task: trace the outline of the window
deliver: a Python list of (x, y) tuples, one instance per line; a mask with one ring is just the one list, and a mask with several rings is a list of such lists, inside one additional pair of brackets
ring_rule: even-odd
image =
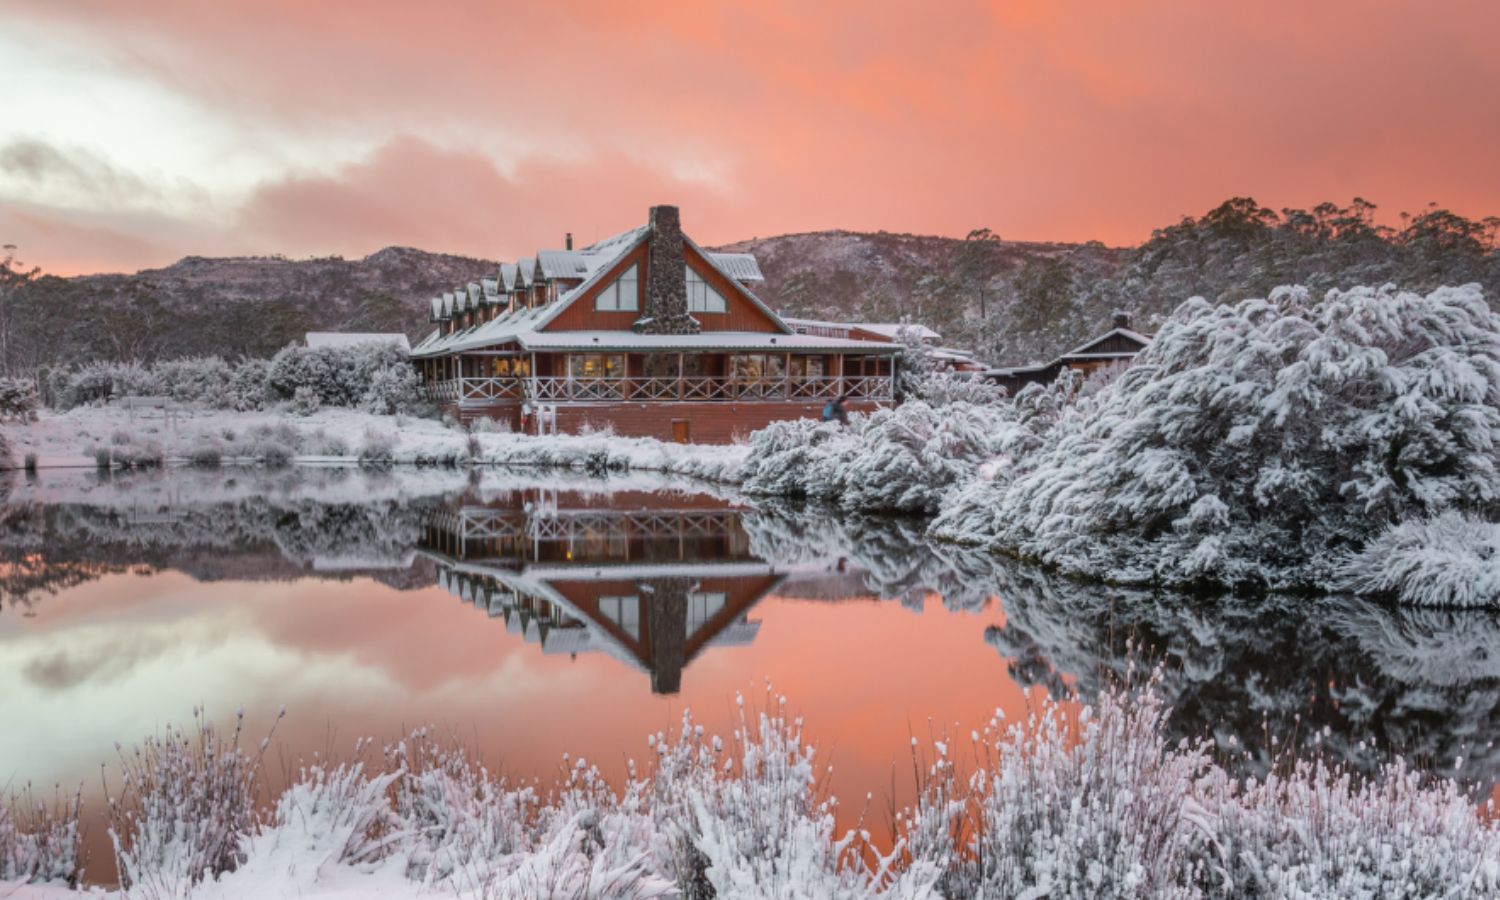
[(620, 379), (624, 373), (624, 357), (620, 354), (590, 353), (569, 354), (569, 376), (576, 379)]
[(781, 379), (785, 371), (786, 357), (782, 354), (743, 354), (733, 356), (733, 373), (736, 380), (742, 383), (749, 383)]
[(790, 360), (790, 367), (789, 372), (793, 379), (812, 378), (819, 378), (825, 376), (825, 359), (821, 356), (792, 356)]
[(692, 592), (688, 598), (687, 623), (687, 633), (692, 636), (709, 621), (723, 610), (727, 602), (727, 594), (723, 592)]
[(638, 266), (633, 264), (596, 296), (595, 309), (601, 311), (635, 311), (639, 309), (638, 290)]
[(638, 596), (607, 596), (600, 598), (598, 607), (602, 616), (615, 624), (635, 641), (640, 639), (640, 601)]
[(688, 307), (689, 312), (716, 313), (723, 313), (727, 311), (727, 304), (724, 296), (711, 287), (691, 266), (686, 266), (686, 284)]

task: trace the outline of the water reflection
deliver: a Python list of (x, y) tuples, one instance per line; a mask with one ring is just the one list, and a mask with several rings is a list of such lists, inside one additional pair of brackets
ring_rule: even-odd
[[(807, 628), (805, 651), (746, 657), (745, 671), (791, 681), (808, 672), (806, 689), (844, 698), (862, 683), (858, 672), (825, 673), (818, 667), (847, 642), (892, 640), (895, 650), (862, 660), (867, 671), (890, 670), (943, 713), (942, 693), (965, 692), (964, 712), (1018, 686), (1039, 686), (1055, 696), (1089, 696), (1130, 669), (1162, 661), (1175, 710), (1171, 725), (1181, 736), (1206, 735), (1249, 754), (1242, 764), (1263, 772), (1284, 747), (1313, 744), (1362, 770), (1374, 769), (1392, 748), (1422, 757), (1434, 770), (1491, 787), (1500, 773), (1500, 619), (1487, 613), (1397, 610), (1347, 597), (1205, 601), (1080, 584), (1022, 565), (923, 540), (922, 522), (842, 516), (805, 507), (748, 501), (713, 488), (631, 479), (606, 483), (553, 475), (439, 470), (374, 475), (348, 469), (270, 474), (171, 472), (112, 479), (89, 474), (9, 481), (0, 515), (0, 608), (26, 615), (90, 582), (122, 573), (185, 573), (197, 582), (373, 582), (400, 593), (437, 586), (449, 602), (468, 604), (464, 641), (523, 645), (525, 653), (641, 673), (631, 690), (668, 697), (685, 691), (709, 658), (765, 643), (767, 598), (849, 609), (836, 624), (803, 613), (780, 615), (779, 628)], [(987, 611), (984, 620), (965, 618), (941, 639), (856, 609), (857, 600), (898, 603), (913, 610)], [(26, 662), (25, 678), (56, 691), (106, 664), (59, 650)], [(453, 659), (412, 659), (412, 683), (482, 677), (487, 664), (452, 649)], [(296, 609), (276, 624), (282, 647), (323, 634), (318, 609)], [(452, 625), (429, 624), (437, 655), (458, 639)], [(1009, 681), (965, 654), (987, 644)], [(349, 623), (350, 631), (420, 627), (408, 624)], [(0, 647), (23, 636), (0, 621)], [(351, 638), (336, 634), (316, 639), (334, 648)], [(159, 650), (113, 647), (120, 658)]]

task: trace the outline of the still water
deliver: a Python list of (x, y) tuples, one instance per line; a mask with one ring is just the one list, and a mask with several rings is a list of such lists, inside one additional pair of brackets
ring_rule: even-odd
[[(512, 775), (550, 777), (565, 752), (621, 775), (627, 758), (643, 758), (648, 733), (679, 728), (684, 709), (711, 730), (728, 730), (737, 692), (754, 701), (785, 694), (833, 768), (828, 782), (850, 822), (864, 811), (879, 829), (891, 804), (909, 800), (910, 737), (968, 733), (1000, 708), (1013, 718), (1043, 697), (1085, 698), (1130, 669), (1162, 663), (1176, 733), (1211, 736), (1249, 770), (1264, 769), (1288, 746), (1309, 745), (1368, 772), (1398, 749), (1489, 792), (1500, 772), (1500, 620), (1488, 613), (1403, 611), (1342, 597), (1250, 601), (1155, 594), (1079, 584), (1027, 566), (924, 540), (921, 521), (863, 518), (739, 497), (712, 486), (634, 477), (605, 480), (501, 471), (298, 469), (279, 473), (181, 470), (110, 477), (87, 471), (52, 471), (0, 483), (0, 786), (83, 786), (87, 805), (98, 813), (101, 768), (119, 740), (127, 745), (169, 723), (189, 723), (194, 705), (225, 722), (241, 707), (257, 738), (284, 705), (269, 776), (317, 753), (346, 753), (361, 736), (389, 742), (424, 724), (456, 736)], [(94, 875), (107, 878), (102, 826), (93, 827)]]

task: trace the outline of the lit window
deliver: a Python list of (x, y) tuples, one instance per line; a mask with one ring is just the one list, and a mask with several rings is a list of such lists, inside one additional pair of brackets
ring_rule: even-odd
[(595, 302), (596, 310), (605, 311), (635, 311), (639, 309), (638, 296), (638, 271), (636, 265), (632, 265), (598, 294)]
[(727, 311), (727, 304), (725, 298), (705, 281), (691, 266), (686, 266), (686, 286), (689, 312), (722, 313)]
[(619, 354), (583, 353), (576, 353), (569, 356), (569, 375), (576, 379), (618, 379), (624, 375), (624, 356)]

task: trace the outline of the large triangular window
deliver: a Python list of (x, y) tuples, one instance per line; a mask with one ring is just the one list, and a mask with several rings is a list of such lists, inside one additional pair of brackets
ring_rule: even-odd
[(691, 266), (686, 266), (686, 287), (689, 312), (704, 313), (723, 313), (727, 311), (727, 302), (724, 296), (707, 283)]
[(637, 264), (632, 264), (596, 296), (595, 309), (601, 311), (637, 311), (639, 307), (638, 270)]

